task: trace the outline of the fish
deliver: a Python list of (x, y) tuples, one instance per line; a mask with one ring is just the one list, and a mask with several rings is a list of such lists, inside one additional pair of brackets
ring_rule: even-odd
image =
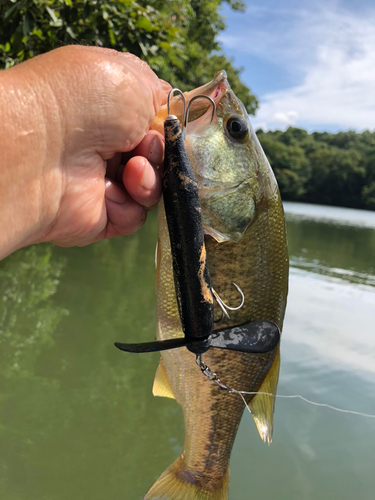
[[(215, 304), (214, 309), (215, 329), (231, 327), (251, 321), (264, 320), (274, 322), (282, 330), (287, 298), (289, 265), (284, 212), (276, 179), (251, 125), (245, 108), (230, 87), (225, 71), (220, 71), (211, 82), (185, 94), (187, 103), (197, 95), (209, 96), (215, 101), (216, 111), (212, 122), (207, 99), (195, 100), (190, 110), (186, 133), (185, 145), (198, 185), (207, 261), (212, 287), (224, 302), (230, 306), (236, 306), (240, 300), (235, 284), (242, 290), (245, 299), (242, 308), (230, 312), (230, 318), (223, 317), (221, 309)], [(182, 406), (185, 429), (185, 437), (182, 452), (155, 482), (144, 496), (144, 500), (227, 500), (229, 485), (229, 459), (245, 405), (240, 395), (223, 390), (203, 375), (196, 363), (196, 356), (185, 347), (163, 351), (153, 384), (153, 395), (175, 399)], [(272, 354), (240, 352), (223, 349), (210, 348), (203, 356), (204, 362), (228, 387), (252, 393), (244, 396), (263, 441), (270, 444), (272, 439), (274, 406), (280, 366), (280, 350), (278, 346)], [(156, 254), (157, 322), (157, 340), (165, 340), (184, 336), (179, 315), (173, 273), (171, 248), (163, 202), (158, 205), (158, 241)], [(163, 133), (163, 123), (169, 113), (175, 114), (182, 121), (184, 104), (179, 96), (171, 100), (169, 112), (165, 106), (150, 127)]]

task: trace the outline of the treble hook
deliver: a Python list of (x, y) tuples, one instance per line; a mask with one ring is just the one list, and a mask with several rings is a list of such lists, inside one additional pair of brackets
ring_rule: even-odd
[(183, 93), (180, 89), (176, 88), (174, 88), (169, 92), (168, 97), (167, 105), (168, 115), (170, 115), (170, 111), (171, 97), (175, 94), (173, 93), (178, 92), (181, 96), (183, 100), (184, 106), (183, 116), (183, 120), (182, 120), (184, 123), (186, 111), (186, 101), (185, 97)]
[(226, 304), (220, 297), (214, 289), (212, 287), (212, 292), (218, 304), (222, 311), (222, 315), (221, 319), (216, 322), (220, 322), (222, 320), (224, 316), (228, 319), (230, 319), (230, 317), (227, 311), (227, 310), (234, 311), (241, 309), (244, 304), (245, 300), (244, 294), (243, 293), (241, 289), (235, 282), (232, 283), (240, 294), (241, 296), (241, 303), (239, 306), (235, 307), (231, 307)]
[(185, 129), (187, 126), (189, 113), (190, 107), (193, 101), (197, 99), (204, 98), (209, 100), (213, 107), (213, 109), (210, 123), (211, 123), (214, 117), (216, 110), (216, 105), (214, 101), (211, 97), (202, 94), (194, 97), (189, 101), (184, 119), (184, 123), (183, 125)]

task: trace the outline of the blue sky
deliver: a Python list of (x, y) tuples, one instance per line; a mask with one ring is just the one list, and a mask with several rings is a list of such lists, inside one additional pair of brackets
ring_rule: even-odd
[(247, 5), (246, 13), (238, 13), (225, 6), (222, 12), (226, 17), (227, 28), (219, 37), (225, 54), (234, 58), (236, 67), (243, 66), (242, 79), (259, 98), (260, 108), (252, 121), (254, 128), (275, 129), (285, 129), (290, 125), (305, 128), (310, 131), (314, 130), (336, 132), (340, 130), (375, 130), (375, 0), (261, 0), (245, 0)]

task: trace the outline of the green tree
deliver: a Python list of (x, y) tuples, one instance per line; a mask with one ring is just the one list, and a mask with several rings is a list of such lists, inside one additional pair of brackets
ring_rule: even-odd
[[(106, 47), (130, 52), (147, 61), (160, 77), (185, 90), (189, 90), (210, 81), (218, 70), (226, 69), (233, 90), (244, 103), (250, 113), (254, 113), (258, 104), (256, 99), (240, 79), (240, 71), (220, 51), (220, 45), (217, 41), (217, 36), (225, 27), (224, 21), (218, 10), (224, 0), (135, 0), (12, 0), (0, 3), (0, 19), (2, 28), (0, 35), (0, 67), (6, 68), (36, 55), (60, 46), (73, 43)], [(244, 4), (235, 0), (225, 0), (235, 10), (244, 10)]]
[(370, 209), (375, 210), (375, 182), (372, 182), (371, 184), (364, 186), (361, 193), (362, 201), (365, 207)]
[(361, 201), (360, 196), (361, 188), (365, 174), (365, 170), (360, 153), (351, 148), (347, 150), (333, 147), (319, 149), (309, 156), (312, 174), (307, 189), (307, 201), (313, 201), (317, 203), (330, 204), (352, 207), (361, 207)]
[(282, 196), (286, 199), (359, 208), (375, 209), (375, 133), (367, 131), (360, 133), (351, 131), (332, 134), (325, 132), (315, 132), (311, 134), (304, 130), (290, 126), (286, 131), (273, 131), (265, 132), (258, 130), (257, 135), (270, 161), (279, 184)]
[(365, 184), (362, 190), (361, 196), (362, 202), (364, 207), (369, 208), (375, 211), (375, 134), (370, 134), (368, 131), (367, 134), (371, 135), (373, 136), (365, 139), (374, 139), (374, 143), (367, 141), (365, 142), (370, 146), (365, 156), (365, 165), (366, 171)]
[(303, 149), (296, 144), (286, 145), (275, 138), (275, 136), (258, 132), (258, 137), (261, 143), (265, 153), (271, 164), (278, 182), (281, 193), (284, 199), (293, 200), (301, 200), (305, 192), (305, 182), (309, 175), (309, 165)]

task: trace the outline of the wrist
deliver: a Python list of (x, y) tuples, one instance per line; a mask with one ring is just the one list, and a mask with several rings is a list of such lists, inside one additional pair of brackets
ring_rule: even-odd
[(0, 72), (0, 111), (2, 118), (0, 125), (0, 130), (2, 141), (0, 188), (0, 232), (2, 239), (0, 246), (0, 258), (26, 245), (38, 242), (42, 237), (44, 227), (50, 216), (50, 201), (46, 199), (48, 195), (48, 180), (53, 172), (47, 170), (47, 165), (55, 163), (56, 149), (49, 144), (49, 132), (53, 132), (53, 120), (46, 109), (46, 102), (50, 101), (50, 90), (45, 87), (41, 78), (25, 64)]

